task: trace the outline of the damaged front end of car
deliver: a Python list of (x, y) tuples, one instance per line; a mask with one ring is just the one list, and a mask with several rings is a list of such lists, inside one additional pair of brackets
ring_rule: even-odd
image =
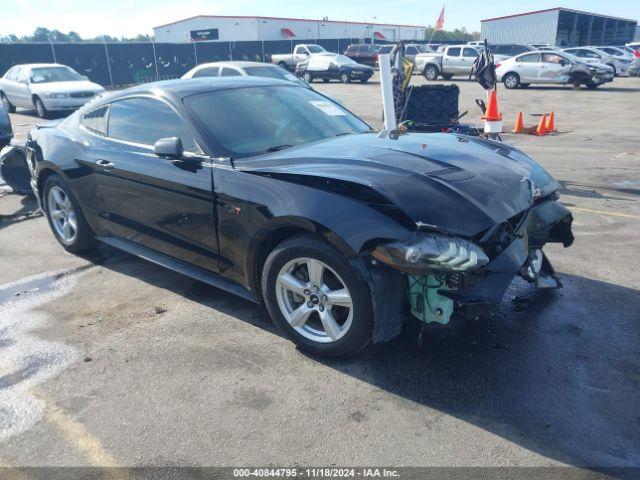
[[(472, 239), (465, 239), (424, 228), (418, 229), (409, 240), (388, 242), (378, 245), (367, 253), (373, 268), (389, 269), (401, 273), (411, 313), (424, 324), (433, 323), (448, 324), (454, 312), (473, 317), (485, 312), (500, 302), (506, 290), (516, 274), (539, 288), (561, 288), (561, 283), (543, 250), (544, 244), (557, 242), (569, 247), (574, 239), (571, 231), (572, 215), (558, 200), (555, 193), (545, 199), (537, 202), (529, 209), (483, 232)], [(393, 330), (378, 330), (376, 341), (383, 341)]]

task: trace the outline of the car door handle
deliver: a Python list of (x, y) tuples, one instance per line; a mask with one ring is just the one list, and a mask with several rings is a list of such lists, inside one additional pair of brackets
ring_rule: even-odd
[(108, 170), (112, 169), (114, 167), (114, 163), (110, 161), (102, 159), (98, 159), (95, 163), (97, 166), (103, 169)]

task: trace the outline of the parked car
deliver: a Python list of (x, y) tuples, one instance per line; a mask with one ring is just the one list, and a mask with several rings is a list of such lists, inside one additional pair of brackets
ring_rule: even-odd
[(489, 44), (488, 47), (489, 51), (493, 54), (495, 61), (502, 61), (520, 54), (531, 51), (538, 51), (535, 48), (527, 45), (513, 44)]
[(463, 45), (454, 45), (450, 46), (446, 46), (442, 53), (422, 53), (415, 56), (415, 71), (423, 74), (426, 79), (431, 81), (435, 80), (440, 76), (446, 80), (450, 79), (455, 75), (463, 75), (468, 76), (475, 61), (479, 54), (479, 50), (474, 47)]
[(0, 102), (0, 149), (9, 143), (13, 136), (13, 132), (10, 118), (9, 114), (7, 110), (2, 102)]
[(527, 87), (532, 83), (555, 84), (571, 84), (578, 86), (583, 84), (589, 88), (595, 88), (604, 83), (613, 80), (613, 70), (607, 66), (582, 63), (578, 58), (563, 52), (555, 52), (528, 52), (505, 60), (496, 64), (496, 73), (498, 81), (502, 81), (507, 89), (511, 89), (519, 87)]
[(629, 63), (621, 60), (602, 51), (592, 47), (578, 47), (576, 48), (571, 48), (563, 49), (562, 51), (567, 52), (579, 58), (586, 63), (597, 63), (609, 65), (614, 68), (615, 75), (622, 75), (627, 73)]
[(271, 63), (275, 64), (285, 69), (293, 71), (297, 64), (308, 59), (311, 55), (319, 53), (326, 53), (326, 50), (322, 46), (314, 44), (299, 44), (294, 47), (292, 54), (273, 54), (271, 57)]
[(183, 75), (181, 79), (209, 77), (251, 76), (271, 78), (284, 80), (308, 86), (293, 74), (280, 67), (267, 63), (244, 61), (225, 61), (200, 64)]
[(68, 252), (79, 253), (92, 249), (98, 240), (247, 299), (265, 303), (271, 318), (294, 343), (315, 354), (333, 356), (354, 354), (370, 343), (389, 340), (401, 332), (406, 301), (420, 321), (446, 324), (454, 311), (474, 315), (476, 305), (498, 303), (514, 276), (519, 275), (538, 287), (560, 287), (542, 247), (549, 242), (572, 244), (571, 213), (558, 200), (559, 184), (536, 162), (511, 145), (455, 134), (409, 133), (398, 137), (377, 135), (365, 122), (318, 92), (290, 83), (265, 78), (238, 77), (209, 82), (196, 79), (145, 84), (105, 96), (52, 127), (33, 129), (27, 138), (33, 188), (57, 240)]
[(26, 64), (11, 67), (0, 80), (0, 97), (7, 111), (14, 112), (16, 107), (35, 109), (39, 117), (46, 118), (50, 112), (75, 110), (100, 93), (104, 92), (104, 87), (89, 81), (87, 77), (81, 75), (69, 67), (61, 64)]
[(610, 46), (603, 46), (601, 47), (596, 47), (600, 50), (614, 57), (615, 58), (619, 58), (624, 61), (629, 62), (633, 61), (633, 54), (630, 52), (620, 47)]
[(371, 44), (353, 44), (348, 46), (343, 55), (363, 65), (375, 66), (378, 58), (378, 51), (379, 47)]
[(640, 77), (640, 58), (635, 58), (632, 62), (629, 68), (629, 76), (636, 77)]
[[(436, 53), (431, 47), (421, 44), (405, 44), (405, 58), (415, 63), (415, 58), (417, 54), (422, 53)], [(382, 54), (390, 54), (395, 45), (384, 45), (379, 47), (377, 52), (378, 56)], [(379, 66), (379, 61), (376, 61), (376, 66)]]
[(352, 81), (358, 81), (365, 83), (373, 76), (374, 70), (372, 67), (358, 63), (346, 56), (337, 54), (326, 53), (311, 56), (308, 60), (299, 64), (296, 68), (296, 74), (309, 84), (315, 80), (320, 79), (326, 83), (333, 79), (339, 80), (343, 83), (349, 83)]

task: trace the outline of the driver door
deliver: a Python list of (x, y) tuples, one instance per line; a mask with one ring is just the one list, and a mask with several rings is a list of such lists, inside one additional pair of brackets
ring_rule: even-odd
[[(96, 174), (100, 214), (105, 230), (111, 235), (129, 240), (170, 256), (212, 271), (218, 271), (218, 247), (215, 227), (216, 223), (213, 195), (211, 159), (203, 154), (194, 137), (193, 131), (172, 107), (160, 100), (149, 97), (133, 97), (111, 103), (106, 137), (99, 158), (91, 158), (100, 175)], [(159, 138), (176, 137), (182, 139), (185, 155), (180, 159), (161, 158), (153, 154), (153, 145)]]
[(552, 53), (542, 53), (542, 65), (539, 71), (538, 81), (544, 83), (565, 83), (568, 78), (568, 73), (571, 67), (571, 63), (559, 55)]

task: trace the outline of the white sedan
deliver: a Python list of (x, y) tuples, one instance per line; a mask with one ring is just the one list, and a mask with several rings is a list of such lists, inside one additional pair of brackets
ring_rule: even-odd
[(92, 82), (69, 67), (59, 64), (25, 64), (11, 67), (0, 80), (0, 98), (6, 110), (13, 113), (16, 107), (35, 109), (40, 118), (46, 118), (49, 112), (56, 111), (75, 110), (83, 105), (96, 95), (104, 92), (104, 87)]
[(609, 66), (600, 64), (587, 64), (567, 53), (546, 51), (528, 52), (505, 60), (496, 64), (496, 73), (498, 81), (502, 81), (507, 89), (512, 89), (520, 86), (525, 87), (532, 83), (555, 84), (573, 84), (577, 85), (584, 84), (590, 88), (594, 88), (613, 79), (613, 70)]
[(209, 77), (248, 76), (252, 76), (270, 78), (289, 81), (309, 86), (287, 70), (276, 65), (258, 62), (244, 61), (223, 61), (219, 62), (206, 63), (198, 65), (186, 73), (181, 78), (183, 79)]
[(614, 56), (607, 53), (596, 47), (576, 47), (561, 50), (575, 56), (585, 63), (600, 63), (608, 65), (614, 68), (615, 72), (615, 75), (624, 75), (628, 73), (630, 62), (625, 60), (624, 57), (618, 55)]

